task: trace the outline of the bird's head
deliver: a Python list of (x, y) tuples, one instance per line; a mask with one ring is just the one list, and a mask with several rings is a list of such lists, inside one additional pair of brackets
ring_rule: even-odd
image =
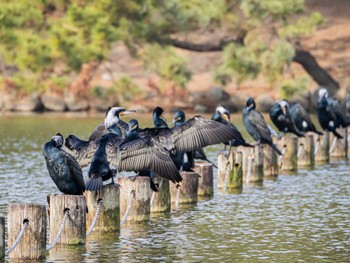
[(136, 119), (132, 119), (129, 121), (128, 128), (129, 126), (129, 131), (137, 130), (139, 128), (139, 124), (137, 120)]
[(289, 105), (287, 101), (285, 100), (280, 100), (276, 102), (278, 104), (282, 111), (284, 115), (286, 115), (288, 111)]
[(249, 110), (255, 110), (256, 106), (255, 100), (251, 97), (246, 101), (246, 108)]
[(220, 105), (216, 108), (216, 112), (220, 114), (220, 117), (228, 122), (230, 122), (230, 113), (224, 106)]
[(166, 122), (167, 121), (164, 115), (164, 111), (161, 107), (157, 106), (153, 111), (153, 115), (156, 117), (158, 117), (162, 119)]
[(328, 96), (328, 92), (326, 88), (321, 88), (318, 93), (319, 101), (321, 101), (323, 99), (327, 99), (329, 95)]
[(185, 113), (183, 111), (179, 110), (175, 112), (173, 117), (172, 124), (181, 124), (185, 122)]
[(53, 142), (56, 146), (57, 148), (61, 148), (63, 146), (64, 142), (64, 137), (59, 133), (56, 134), (56, 135), (51, 138), (51, 142)]
[(120, 120), (121, 117), (128, 114), (137, 112), (134, 110), (126, 110), (125, 108), (121, 107), (112, 107), (107, 110), (107, 111), (105, 119), (105, 124), (106, 128), (110, 127), (111, 126)]

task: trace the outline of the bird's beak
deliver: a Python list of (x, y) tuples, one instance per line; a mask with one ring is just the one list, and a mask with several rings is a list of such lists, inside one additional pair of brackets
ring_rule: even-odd
[(126, 111), (122, 111), (120, 114), (120, 116), (123, 116), (131, 113), (135, 113), (137, 111), (135, 110), (124, 110)]
[(167, 122), (167, 120), (164, 116), (163, 114), (159, 117), (162, 119), (166, 122)]
[(131, 128), (131, 130), (135, 130), (137, 127), (136, 123), (135, 126), (134, 124)]
[(170, 124), (168, 125), (170, 126), (174, 124), (175, 124), (176, 121), (180, 120), (179, 116), (178, 118), (174, 118)]
[(287, 113), (287, 108), (285, 107), (281, 107), (283, 114), (286, 115)]
[(222, 118), (226, 120), (228, 123), (230, 120), (228, 115), (224, 113), (223, 115), (222, 113)]

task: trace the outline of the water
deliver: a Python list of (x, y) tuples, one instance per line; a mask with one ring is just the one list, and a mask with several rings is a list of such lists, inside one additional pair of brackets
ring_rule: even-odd
[[(47, 254), (46, 262), (150, 262), (154, 261), (171, 262), (350, 262), (350, 175), (348, 171), (348, 164), (343, 160), (311, 170), (300, 170), (296, 175), (281, 175), (275, 180), (265, 180), (261, 186), (245, 186), (241, 194), (229, 194), (217, 191), (215, 182), (215, 191), (213, 199), (200, 201), (197, 205), (185, 208), (180, 208), (167, 215), (152, 218), (149, 223), (138, 225), (123, 225), (120, 233), (100, 236), (93, 233), (88, 239), (86, 246), (58, 249), (54, 249)], [(58, 192), (57, 188), (48, 176), (42, 154), (42, 145), (58, 131), (65, 136), (71, 133), (86, 139), (103, 117), (90, 117), (47, 115), (44, 116), (8, 117), (0, 117), (0, 213), (6, 214), (7, 203), (33, 203), (46, 204), (46, 196)], [(215, 161), (219, 147), (211, 147), (206, 150), (211, 160)]]

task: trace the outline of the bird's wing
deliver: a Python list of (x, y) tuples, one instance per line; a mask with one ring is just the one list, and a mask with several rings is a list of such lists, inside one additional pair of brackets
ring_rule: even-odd
[(82, 170), (80, 166), (76, 160), (69, 154), (63, 151), (60, 152), (63, 154), (66, 161), (69, 169), (74, 181), (76, 182), (79, 188), (83, 193), (85, 190), (85, 184), (84, 182)]
[(271, 133), (264, 118), (261, 113), (260, 113), (256, 111), (251, 111), (248, 117), (248, 121), (249, 120), (251, 125), (256, 129), (259, 134), (261, 138), (267, 141), (271, 141)]
[(101, 137), (107, 133), (107, 130), (104, 124), (105, 123), (101, 123), (101, 124), (97, 126), (90, 136), (89, 139), (89, 141), (93, 141)]
[(160, 143), (156, 140), (152, 138), (144, 138), (121, 144), (119, 150), (118, 171), (140, 171), (149, 170), (154, 172), (161, 176), (166, 178), (170, 180), (175, 183), (182, 180), (178, 170), (170, 157), (169, 152), (165, 150)]
[(222, 143), (230, 140), (234, 139), (236, 135), (236, 131), (232, 129), (228, 126), (216, 121), (210, 120), (205, 119), (199, 116), (195, 116), (183, 124), (184, 125), (177, 126), (169, 130), (166, 140), (166, 145), (174, 145), (175, 149), (170, 149), (179, 152), (187, 152), (195, 150), (210, 145)]
[(81, 167), (85, 167), (91, 164), (93, 157), (99, 146), (99, 139), (90, 142), (87, 148), (83, 149), (79, 152), (77, 157), (76, 159), (79, 164)]
[(289, 125), (288, 126), (291, 124), (291, 120), (286, 116), (282, 114), (280, 114), (277, 119), (277, 120), (285, 125)]

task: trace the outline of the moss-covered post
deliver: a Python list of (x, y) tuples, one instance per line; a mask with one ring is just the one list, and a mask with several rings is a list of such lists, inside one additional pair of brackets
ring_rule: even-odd
[(46, 206), (33, 204), (10, 204), (8, 207), (8, 243), (10, 248), (14, 244), (24, 224), (28, 224), (18, 244), (13, 251), (9, 253), (9, 258), (19, 260), (33, 260), (44, 259), (46, 256), (46, 244), (47, 222), (47, 215)]
[(315, 152), (314, 143), (314, 135), (309, 133), (304, 135), (306, 136), (304, 137), (298, 138), (298, 152), (299, 156), (297, 156), (298, 158), (298, 167), (303, 168), (309, 168), (314, 166), (315, 164), (315, 159), (314, 150)]
[[(119, 187), (116, 185), (105, 185), (103, 188), (97, 191), (86, 191), (85, 195), (88, 209), (88, 212), (86, 216), (86, 226), (88, 231), (92, 225), (94, 219), (99, 206), (100, 208), (96, 223), (92, 231), (102, 233), (114, 232), (119, 231), (120, 227), (120, 200), (119, 202), (120, 194)], [(102, 201), (101, 205), (98, 204)]]
[(58, 233), (66, 211), (68, 210), (69, 213), (65, 222), (61, 237), (56, 246), (59, 244), (62, 245), (71, 245), (86, 244), (86, 201), (84, 195), (72, 195), (58, 194), (54, 194), (49, 196), (49, 211), (50, 233), (49, 237), (51, 245)]
[(297, 170), (297, 159), (298, 143), (298, 139), (295, 135), (289, 134), (285, 134), (281, 139), (277, 141), (277, 145), (279, 149), (283, 152), (284, 152), (283, 156), (279, 156), (279, 170), (281, 171), (296, 172)]
[(170, 192), (170, 184), (169, 180), (165, 178), (158, 175), (153, 179), (155, 184), (158, 184), (158, 192), (151, 193), (153, 194), (151, 195), (155, 195), (153, 201), (151, 205), (151, 214), (154, 213), (165, 213), (170, 212), (171, 205)]
[(278, 155), (275, 150), (273, 150), (270, 146), (265, 144), (266, 145), (262, 145), (264, 154), (264, 178), (274, 178), (278, 176)]
[[(141, 223), (149, 221), (150, 217), (150, 202), (151, 194), (150, 181), (149, 177), (136, 176), (138, 177), (122, 177), (118, 178), (118, 182), (120, 186), (120, 211), (121, 221), (125, 216), (131, 199), (131, 207), (127, 216), (125, 223)], [(131, 198), (132, 193), (135, 193), (134, 198)]]
[(330, 133), (330, 156), (331, 158), (342, 159), (346, 159), (347, 157), (347, 144), (348, 146), (347, 137), (347, 132), (346, 128), (338, 128), (337, 131), (343, 138), (337, 138), (335, 142), (335, 138), (336, 138), (333, 133)]
[(0, 216), (0, 262), (2, 262), (4, 261), (5, 253), (5, 218), (1, 213)]
[(314, 137), (315, 139), (315, 162), (321, 164), (328, 163), (330, 159), (329, 148), (330, 150), (330, 133), (326, 131), (325, 131), (323, 135), (318, 135)]
[(197, 203), (198, 199), (198, 184), (199, 174), (195, 172), (188, 172), (184, 171), (180, 173), (183, 179), (183, 180), (180, 184), (176, 184), (172, 183), (170, 185), (171, 203), (172, 207), (177, 204), (193, 204)]
[(213, 188), (213, 165), (210, 163), (206, 162), (202, 162), (200, 163), (196, 163), (195, 166), (194, 171), (198, 173), (199, 174), (198, 191), (198, 196), (201, 197), (209, 197), (213, 196), (214, 191)]
[(242, 167), (243, 163), (242, 152), (238, 151), (234, 151), (232, 150), (228, 156), (228, 152), (220, 152), (218, 156), (218, 188), (223, 189), (228, 191), (233, 190), (241, 190), (243, 186), (243, 174)]

